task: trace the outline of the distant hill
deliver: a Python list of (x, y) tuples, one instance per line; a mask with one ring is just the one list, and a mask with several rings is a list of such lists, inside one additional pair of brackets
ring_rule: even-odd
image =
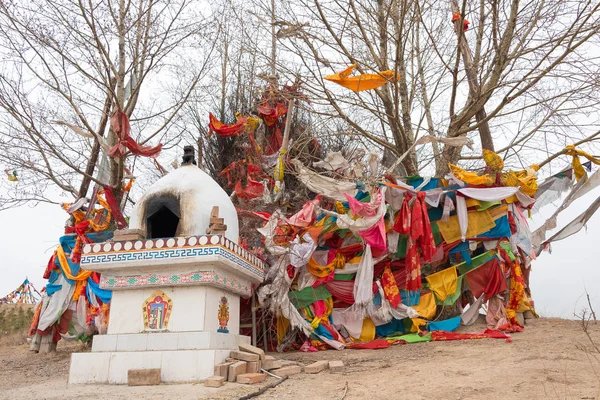
[(27, 335), (34, 312), (34, 305), (26, 304), (0, 304), (0, 344), (17, 344), (26, 342)]

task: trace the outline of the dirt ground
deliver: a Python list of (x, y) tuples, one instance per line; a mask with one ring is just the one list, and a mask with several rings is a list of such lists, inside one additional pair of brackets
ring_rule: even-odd
[[(275, 354), (279, 358), (296, 361), (307, 364), (320, 359), (343, 360), (346, 366), (343, 373), (324, 372), (317, 375), (302, 374), (290, 377), (287, 381), (261, 395), (258, 399), (319, 399), (334, 400), (349, 399), (514, 399), (600, 399), (600, 353), (593, 353), (593, 346), (582, 331), (580, 322), (554, 319), (529, 320), (525, 332), (513, 335), (511, 344), (502, 339), (493, 339), (397, 345), (385, 350), (353, 350)], [(67, 385), (70, 352), (83, 350), (79, 345), (60, 343), (57, 353), (49, 355), (30, 354), (26, 345), (0, 347), (0, 399), (32, 398), (37, 399), (141, 399), (237, 399), (276, 379), (271, 377), (263, 384), (251, 386), (229, 384), (217, 389), (203, 387), (202, 383), (143, 387), (136, 387), (101, 385)], [(591, 328), (593, 338), (600, 348), (600, 324), (596, 323)], [(479, 325), (468, 330), (474, 331), (484, 326)]]

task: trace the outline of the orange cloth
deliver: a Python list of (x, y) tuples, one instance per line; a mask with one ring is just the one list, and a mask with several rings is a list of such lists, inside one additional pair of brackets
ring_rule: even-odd
[(377, 88), (391, 81), (395, 81), (396, 79), (395, 73), (391, 70), (383, 71), (377, 74), (363, 74), (350, 77), (350, 75), (357, 64), (353, 64), (345, 70), (335, 74), (327, 76), (324, 79), (334, 82), (356, 92)]
[(236, 136), (242, 133), (247, 122), (247, 118), (245, 117), (238, 118), (235, 124), (228, 125), (223, 123), (219, 120), (211, 113), (209, 113), (209, 137), (213, 131), (218, 135), (222, 137), (229, 137)]
[(343, 269), (345, 266), (345, 257), (341, 254), (338, 253), (332, 262), (324, 266), (319, 265), (315, 259), (313, 258), (310, 259), (307, 266), (309, 272), (313, 275), (319, 278), (324, 278), (328, 276), (336, 269)]

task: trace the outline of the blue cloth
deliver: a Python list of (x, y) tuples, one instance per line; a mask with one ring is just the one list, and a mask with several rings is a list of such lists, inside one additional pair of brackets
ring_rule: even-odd
[(438, 207), (434, 208), (428, 207), (427, 211), (430, 222), (437, 221), (441, 219), (443, 215), (443, 207)]
[[(76, 276), (79, 272), (81, 268), (79, 263), (71, 262), (70, 255), (75, 246), (77, 235), (73, 234), (70, 234), (59, 237), (59, 244), (64, 251), (67, 257), (67, 262), (70, 268), (72, 275)], [(105, 231), (101, 232), (85, 234), (94, 243), (107, 241), (113, 237), (113, 231)], [(50, 275), (49, 282), (51, 285), (58, 278), (58, 274), (53, 270)], [(55, 265), (64, 276), (64, 272), (57, 257), (55, 260)], [(75, 282), (65, 276), (66, 281), (72, 286)], [(50, 285), (46, 285), (46, 290), (48, 291)], [(108, 295), (108, 301), (110, 301), (110, 295)]]
[(379, 306), (382, 304), (382, 300), (380, 295), (378, 291), (373, 297), (373, 303), (374, 305)]
[[(439, 178), (431, 178), (429, 182), (420, 190), (423, 191), (434, 189), (437, 188), (439, 182)], [(424, 182), (424, 178), (416, 178), (418, 179), (413, 179), (408, 182), (413, 188), (416, 188)]]
[[(334, 340), (333, 336), (331, 334), (326, 328), (321, 325), (319, 325), (314, 331), (314, 333), (331, 340)], [(314, 338), (318, 339), (317, 337)]]
[(498, 239), (505, 238), (509, 238), (512, 234), (510, 229), (510, 225), (508, 220), (508, 216), (504, 216), (495, 220), (496, 226), (488, 231), (481, 234), (476, 238)]
[(102, 303), (106, 304), (110, 303), (112, 296), (112, 291), (103, 289), (100, 288), (99, 284), (95, 283), (90, 276), (87, 280), (87, 284), (86, 288), (88, 299), (90, 296), (90, 289), (102, 302)]
[(50, 296), (61, 289), (62, 289), (62, 285), (56, 284), (47, 284), (46, 287), (46, 292), (48, 296)]
[[(451, 249), (448, 252), (450, 256), (453, 256), (457, 253), (461, 255), (462, 261), (465, 261), (467, 265), (471, 265), (472, 261), (471, 257), (469, 253), (469, 243), (470, 242), (467, 241), (463, 242)], [(454, 257), (452, 257), (452, 261), (454, 261)]]
[(401, 289), (400, 292), (401, 298), (401, 302), (406, 305), (409, 306), (417, 305), (419, 303), (420, 299), (420, 290), (414, 291), (408, 291), (404, 289)]
[(379, 336), (383, 336), (383, 337), (392, 335), (396, 333), (404, 333), (406, 330), (404, 325), (403, 320), (400, 320), (393, 318), (389, 323), (381, 325), (376, 327), (376, 335)]
[(456, 330), (460, 326), (461, 320), (461, 315), (447, 320), (427, 323), (427, 329), (431, 331), (443, 331), (452, 332)]

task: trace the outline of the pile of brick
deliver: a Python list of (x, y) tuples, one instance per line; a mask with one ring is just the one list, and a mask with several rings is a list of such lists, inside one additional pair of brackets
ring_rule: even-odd
[(329, 369), (333, 372), (339, 372), (343, 371), (344, 365), (342, 361), (318, 361), (304, 367), (293, 362), (280, 360), (265, 354), (263, 350), (250, 345), (241, 344), (238, 351), (232, 351), (226, 361), (220, 364), (215, 367), (215, 375), (208, 378), (205, 382), (205, 386), (212, 387), (220, 387), (226, 382), (235, 382), (245, 384), (251, 384), (263, 382), (266, 378), (267, 374), (262, 371), (269, 371), (269, 373), (282, 378), (302, 373), (315, 374), (323, 371)]

